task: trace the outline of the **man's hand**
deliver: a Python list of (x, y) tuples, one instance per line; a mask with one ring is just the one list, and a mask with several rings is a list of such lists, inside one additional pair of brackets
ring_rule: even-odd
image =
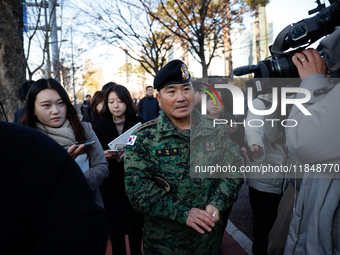
[[(255, 159), (258, 155), (260, 151), (260, 146), (259, 146), (255, 144), (254, 144), (250, 146), (250, 150), (251, 150), (253, 154), (253, 158)], [(246, 156), (247, 160), (250, 161), (246, 152), (246, 148), (244, 146), (243, 148), (242, 146), (241, 151), (243, 151), (245, 156)]]
[(237, 126), (238, 125), (234, 124), (231, 126), (227, 125), (229, 130), (230, 135), (231, 134), (235, 132), (236, 132), (237, 128)]
[(215, 226), (214, 219), (214, 218), (211, 213), (210, 213), (205, 210), (201, 210), (197, 208), (192, 208), (186, 222), (186, 225), (194, 229), (198, 232), (202, 234), (204, 234), (203, 228), (209, 232), (213, 229), (210, 228)]
[(118, 160), (118, 162), (122, 161), (124, 157), (125, 153), (125, 148), (121, 148), (123, 149), (118, 149), (119, 152), (118, 156), (120, 157), (116, 160)]
[(111, 159), (117, 158), (118, 160), (118, 152), (109, 152), (109, 150), (105, 150), (104, 153), (107, 161), (109, 161)]
[(314, 49), (309, 49), (301, 51), (301, 53), (295, 53), (292, 59), (293, 62), (297, 68), (301, 79), (302, 80), (311, 75), (316, 74), (322, 74), (326, 75), (326, 65), (324, 61), (321, 57), (318, 51)]
[(213, 206), (212, 205), (208, 205), (206, 208), (206, 211), (212, 215), (214, 219), (214, 223), (217, 223), (219, 220), (219, 210)]

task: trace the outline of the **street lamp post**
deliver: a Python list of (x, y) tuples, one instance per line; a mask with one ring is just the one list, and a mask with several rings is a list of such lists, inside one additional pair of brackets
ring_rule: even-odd
[(50, 59), (49, 42), (49, 29), (47, 17), (47, 5), (46, 0), (43, 1), (44, 6), (45, 18), (45, 44), (47, 56), (47, 67), (48, 77), (51, 77), (51, 66)]
[(72, 82), (74, 98), (74, 106), (76, 109), (76, 99), (75, 84), (74, 73), (75, 75), (74, 67), (74, 63), (73, 46), (73, 37), (72, 22), (73, 18), (68, 18), (59, 16), (61, 17), (59, 18), (66, 19), (70, 20), (71, 38), (71, 51), (72, 67)]
[(72, 23), (72, 19), (70, 19), (71, 23), (71, 51), (72, 67), (72, 82), (73, 86), (74, 100), (74, 106), (76, 109), (76, 100), (75, 83), (74, 74), (75, 72), (74, 67), (74, 63), (73, 46), (73, 36)]
[[(56, 12), (57, 0), (49, 0), (49, 5), (48, 5), (50, 13), (50, 21), (49, 25), (50, 31), (51, 40), (55, 42), (59, 41), (58, 40), (58, 32), (57, 34), (58, 29), (57, 25)], [(53, 73), (54, 79), (55, 79), (60, 82), (60, 72), (59, 53), (59, 48), (58, 44), (52, 44), (52, 61)]]

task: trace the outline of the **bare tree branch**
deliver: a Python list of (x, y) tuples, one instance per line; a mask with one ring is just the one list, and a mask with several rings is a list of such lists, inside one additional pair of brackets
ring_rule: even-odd
[(138, 61), (145, 71), (154, 76), (162, 66), (166, 65), (168, 53), (173, 46), (176, 39), (166, 30), (162, 28), (161, 24), (152, 18), (146, 11), (143, 5), (139, 5), (130, 2), (117, 0), (110, 3), (107, 2), (98, 4), (95, 6), (88, 2), (86, 7), (81, 8), (82, 15), (96, 21), (97, 29), (91, 33), (87, 33), (87, 38), (97, 42), (105, 42), (111, 45), (116, 46), (121, 49), (132, 59)]

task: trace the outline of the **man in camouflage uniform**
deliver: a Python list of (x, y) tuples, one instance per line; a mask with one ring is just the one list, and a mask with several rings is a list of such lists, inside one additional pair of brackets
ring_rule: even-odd
[(227, 129), (220, 127), (213, 128), (212, 124), (189, 104), (193, 96), (190, 76), (184, 63), (178, 59), (170, 62), (157, 73), (154, 82), (154, 86), (158, 91), (157, 98), (163, 111), (157, 119), (147, 122), (132, 134), (128, 141), (125, 151), (125, 177), (126, 191), (131, 203), (136, 210), (145, 214), (143, 247), (144, 245), (144, 254), (219, 254), (221, 250), (222, 235), (223, 231), (219, 212), (226, 210), (235, 201), (242, 182), (240, 178), (202, 178), (201, 173), (196, 176), (201, 178), (190, 178), (190, 166), (206, 166), (219, 164), (240, 166), (242, 161), (238, 155), (236, 144), (232, 142)]

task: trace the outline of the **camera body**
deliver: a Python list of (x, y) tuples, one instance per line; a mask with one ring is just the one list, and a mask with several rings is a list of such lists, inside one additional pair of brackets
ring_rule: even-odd
[[(322, 37), (331, 33), (335, 30), (335, 27), (340, 25), (340, 0), (335, 0), (330, 6), (326, 8), (318, 2), (319, 6), (314, 10), (309, 11), (309, 13), (319, 12), (317, 15), (300, 21), (283, 29), (276, 38), (273, 44), (269, 48), (271, 56), (255, 65), (250, 65), (237, 68), (233, 70), (233, 75), (238, 76), (253, 73), (255, 78), (246, 82), (247, 87), (252, 86), (255, 95), (266, 94), (271, 87), (290, 86), (299, 86), (290, 81), (283, 79), (279, 82), (269, 82), (269, 78), (300, 78), (297, 69), (292, 61), (292, 56), (296, 53), (301, 51)], [(323, 51), (319, 49), (319, 53), (323, 58)]]

